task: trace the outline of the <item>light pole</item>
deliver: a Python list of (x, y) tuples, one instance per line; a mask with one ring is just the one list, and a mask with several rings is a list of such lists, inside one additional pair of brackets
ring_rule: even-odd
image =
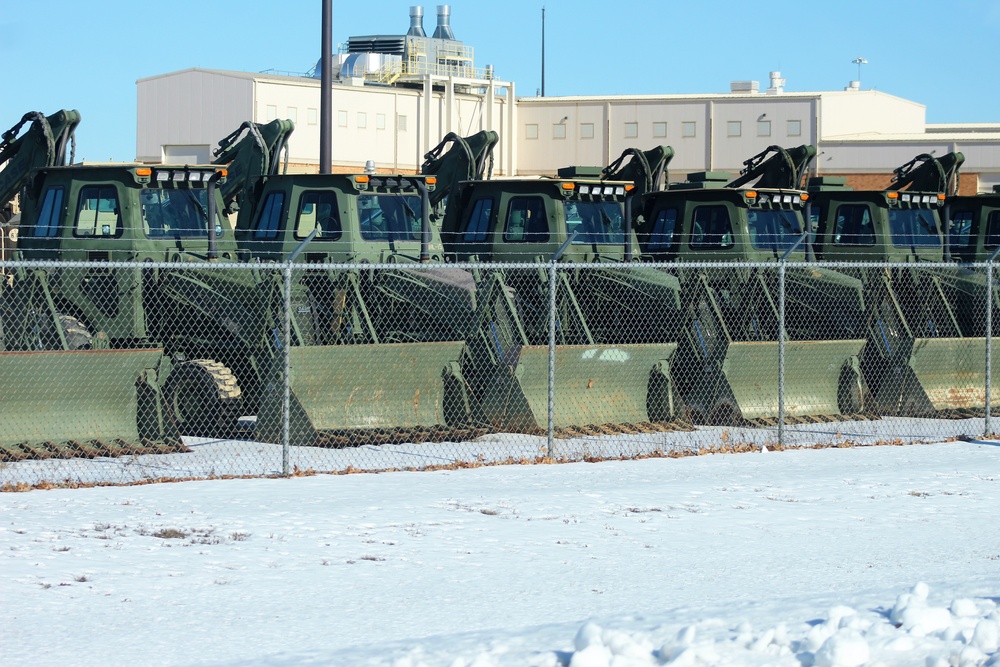
[(857, 57), (850, 62), (858, 65), (858, 76), (857, 80), (858, 82), (858, 86), (860, 89), (861, 77), (861, 69), (862, 65), (868, 64), (868, 60), (863, 57)]

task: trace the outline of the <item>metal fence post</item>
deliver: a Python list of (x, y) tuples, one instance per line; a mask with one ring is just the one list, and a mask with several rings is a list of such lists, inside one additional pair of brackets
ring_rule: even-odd
[(292, 265), (290, 260), (285, 265), (283, 276), (283, 320), (282, 353), (282, 388), (283, 392), (282, 425), (282, 473), (285, 477), (290, 475), (290, 386), (291, 302)]
[(785, 442), (784, 434), (785, 428), (785, 403), (784, 399), (785, 357), (785, 270), (786, 266), (785, 259), (780, 259), (778, 269), (778, 388), (778, 446), (784, 446)]
[(556, 287), (557, 283), (556, 268), (556, 261), (552, 260), (550, 264), (549, 271), (549, 328), (548, 371), (548, 404), (547, 427), (547, 456), (552, 457), (554, 453), (554, 422), (555, 400), (555, 355), (556, 337), (555, 333), (556, 325)]
[(984, 437), (989, 436), (992, 431), (991, 424), (991, 392), (992, 388), (991, 379), (992, 355), (993, 283), (993, 262), (991, 257), (987, 264), (986, 299), (987, 303), (986, 320), (985, 365), (985, 404)]

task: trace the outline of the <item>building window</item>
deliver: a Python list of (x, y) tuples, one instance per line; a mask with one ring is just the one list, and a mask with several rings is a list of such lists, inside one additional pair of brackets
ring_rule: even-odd
[(791, 137), (792, 136), (801, 136), (801, 120), (788, 120), (787, 123), (787, 135)]
[(407, 129), (407, 115), (399, 115), (397, 121), (397, 127), (398, 131), (405, 132)]
[(662, 138), (667, 136), (667, 122), (653, 122), (653, 136), (657, 138)]
[(386, 130), (386, 118), (385, 114), (379, 113), (376, 116), (376, 130)]
[(310, 125), (314, 125), (318, 124), (318, 110), (314, 108), (307, 108), (307, 123)]
[(638, 138), (638, 123), (634, 122), (626, 122), (624, 125), (624, 138)]
[(338, 110), (338, 127), (348, 127), (348, 112), (345, 110)]
[(566, 127), (565, 123), (558, 123), (553, 125), (553, 139), (566, 139)]
[(363, 129), (367, 127), (367, 112), (357, 112), (357, 126), (359, 129)]
[(277, 105), (266, 105), (266, 114), (265, 121), (271, 121), (277, 119)]
[(594, 123), (580, 123), (580, 139), (594, 139)]
[(757, 121), (757, 136), (762, 137), (767, 137), (771, 136), (771, 122), (767, 120)]
[(538, 137), (538, 124), (526, 124), (525, 129), (525, 138), (528, 140), (536, 140)]
[(287, 112), (287, 119), (291, 121), (296, 124), (298, 123), (297, 108), (295, 107), (288, 107)]
[(742, 132), (742, 126), (741, 121), (727, 121), (727, 137), (740, 137)]
[(686, 121), (682, 123), (682, 137), (689, 138), (696, 137), (696, 122), (692, 121)]

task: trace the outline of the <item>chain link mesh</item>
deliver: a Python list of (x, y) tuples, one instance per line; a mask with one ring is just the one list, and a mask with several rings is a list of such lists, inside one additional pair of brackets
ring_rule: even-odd
[(996, 410), (990, 373), (1000, 279), (987, 264), (763, 263), (471, 264), (347, 265), (343, 264), (34, 262), (0, 263), (0, 485), (295, 474), (299, 471), (383, 470), (553, 458), (575, 460), (723, 447), (926, 441), (992, 432)]

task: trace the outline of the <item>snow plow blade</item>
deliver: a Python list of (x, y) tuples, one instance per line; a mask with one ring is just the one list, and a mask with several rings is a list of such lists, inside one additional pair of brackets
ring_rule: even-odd
[(144, 350), (31, 351), (0, 353), (0, 386), (7, 388), (0, 402), (0, 460), (9, 461), (44, 458), (72, 458), (186, 451), (165, 410), (157, 378), (164, 361), (161, 349)]
[[(451, 407), (446, 398), (442, 370), (461, 355), (464, 341), (436, 342), (291, 347), (290, 352), (290, 398), (289, 441), (292, 446), (307, 446), (321, 444), (324, 433), (354, 431), (363, 439), (364, 430), (444, 426)], [(273, 380), (266, 389), (257, 425), (257, 437), (266, 442), (282, 442), (282, 395), (280, 356), (272, 374)]]
[[(559, 428), (576, 426), (669, 421), (681, 415), (681, 408), (670, 377), (669, 364), (677, 344), (601, 345), (559, 345), (555, 350), (554, 427)], [(547, 428), (548, 421), (549, 373), (548, 346), (521, 346), (514, 365), (502, 364), (496, 367), (473, 411), (474, 421), (488, 424), (492, 429), (508, 432), (532, 432)]]
[[(985, 338), (915, 338), (906, 365), (890, 369), (875, 398), (882, 414), (933, 417), (937, 413), (952, 411), (985, 410), (986, 383), (985, 352)], [(1000, 372), (993, 370), (990, 375), (994, 387), (1000, 379)]]
[[(692, 408), (696, 423), (737, 426), (749, 421), (779, 418), (778, 342), (730, 342), (720, 370), (705, 373), (695, 382), (690, 394), (683, 397)], [(859, 413), (864, 410), (864, 395), (858, 357), (865, 343), (864, 339), (821, 341), (790, 341), (785, 343), (784, 411), (786, 417), (830, 416)]]

